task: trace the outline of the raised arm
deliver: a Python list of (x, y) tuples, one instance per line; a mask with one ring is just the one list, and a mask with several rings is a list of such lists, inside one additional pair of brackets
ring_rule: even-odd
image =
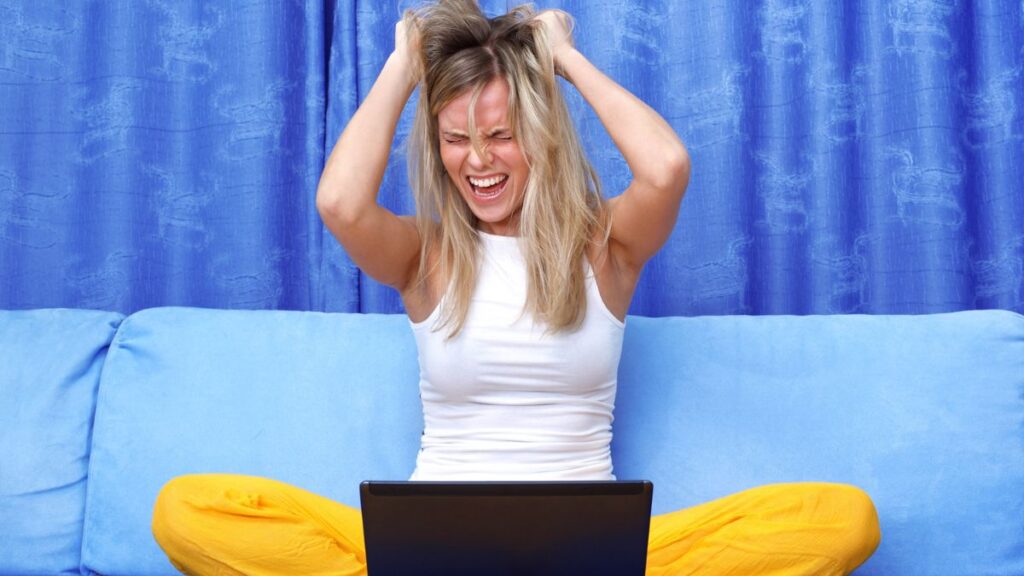
[(420, 238), (412, 218), (400, 217), (377, 204), (377, 196), (386, 167), (398, 119), (416, 84), (413, 63), (407, 44), (404, 23), (396, 25), (396, 48), (387, 60), (369, 94), (348, 123), (328, 159), (318, 186), (316, 204), (322, 219), (355, 263), (365, 272), (378, 281), (402, 290), (415, 275), (419, 257)]
[(572, 83), (596, 113), (630, 168), (633, 180), (624, 193), (609, 202), (612, 217), (611, 252), (619, 262), (636, 272), (661, 248), (673, 229), (680, 204), (689, 180), (690, 164), (688, 153), (675, 132), (661, 116), (646, 104), (600, 71), (573, 46), (568, 16), (558, 11), (547, 11), (538, 16), (546, 27), (558, 73)]

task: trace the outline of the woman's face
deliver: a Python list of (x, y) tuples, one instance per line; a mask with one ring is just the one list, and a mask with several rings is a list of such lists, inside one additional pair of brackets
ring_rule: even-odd
[(529, 169), (512, 130), (508, 117), (508, 103), (509, 87), (504, 78), (498, 77), (486, 84), (479, 95), (475, 108), (475, 125), (484, 156), (475, 151), (469, 136), (469, 108), (472, 92), (468, 91), (447, 104), (438, 114), (441, 159), (447, 172), (463, 198), (479, 221), (481, 231), (498, 235), (517, 235), (520, 211)]

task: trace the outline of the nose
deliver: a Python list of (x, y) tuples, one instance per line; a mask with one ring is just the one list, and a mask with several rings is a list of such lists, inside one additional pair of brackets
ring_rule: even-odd
[(470, 146), (467, 162), (472, 169), (481, 169), (490, 165), (492, 161), (492, 156), (484, 143)]

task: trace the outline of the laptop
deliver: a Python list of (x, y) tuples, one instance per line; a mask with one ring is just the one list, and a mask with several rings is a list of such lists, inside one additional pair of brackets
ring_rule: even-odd
[(360, 487), (368, 576), (564, 576), (574, 574), (593, 576), (643, 576), (645, 570), (653, 486), (649, 481), (578, 482), (387, 482), (366, 481)]

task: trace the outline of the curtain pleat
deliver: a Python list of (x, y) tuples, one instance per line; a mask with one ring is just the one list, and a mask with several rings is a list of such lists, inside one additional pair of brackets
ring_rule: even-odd
[(312, 197), (322, 164), (324, 106), (323, 7), (315, 3), (5, 2), (0, 8), (0, 269), (0, 306), (11, 308), (54, 306), (100, 308), (126, 312), (158, 305), (189, 305), (234, 308), (310, 308), (310, 278), (316, 278), (320, 257), (311, 232), (315, 214)]
[[(642, 274), (631, 312), (640, 315), (923, 313), (979, 308), (1024, 309), (1024, 4), (1007, 0), (961, 2), (761, 0), (645, 1), (565, 0), (541, 5), (565, 9), (576, 17), (576, 44), (596, 65), (662, 113), (688, 145), (694, 173), (673, 234)], [(61, 3), (0, 0), (0, 308), (83, 307), (127, 312), (165, 305), (400, 313), (398, 294), (361, 274), (321, 223), (313, 202), (323, 162), (392, 50), (396, 18), (420, 0), (292, 2), (171, 2), (162, 0)], [(628, 187), (631, 174), (593, 111), (565, 82), (562, 88), (608, 197)], [(416, 95), (403, 114), (378, 201), (400, 215), (415, 211), (406, 175), (405, 145)], [(482, 1), (489, 14), (502, 13), (512, 2)]]

